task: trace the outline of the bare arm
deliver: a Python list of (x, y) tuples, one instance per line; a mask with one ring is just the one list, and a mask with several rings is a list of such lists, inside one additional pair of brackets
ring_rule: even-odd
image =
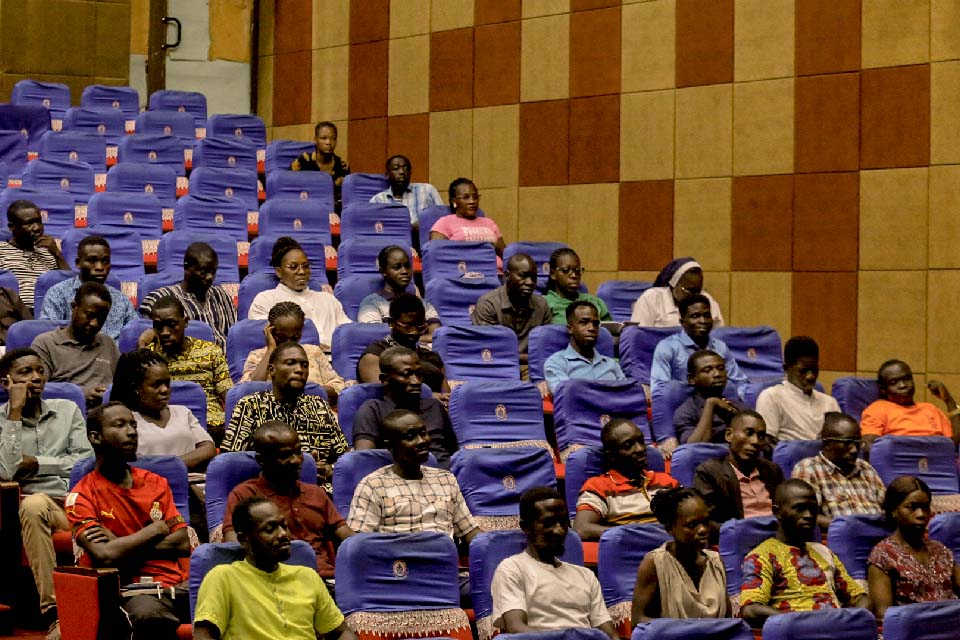
[(380, 382), (379, 357), (369, 353), (362, 356), (358, 363), (358, 370), (359, 382), (363, 383)]
[(960, 565), (955, 564), (953, 570), (953, 589), (955, 594), (960, 598)]
[(612, 528), (601, 524), (602, 521), (600, 515), (591, 509), (583, 509), (576, 512), (573, 528), (580, 536), (583, 541), (597, 541), (605, 531)]
[(238, 540), (236, 534), (233, 530), (231, 530), (223, 535), (223, 542), (237, 542)]
[(606, 621), (596, 628), (603, 632), (612, 640), (620, 640), (620, 637), (617, 632), (616, 629), (611, 621)]
[(348, 525), (344, 524), (336, 529), (333, 533), (338, 540), (343, 541), (352, 536), (356, 534)]
[(136, 533), (121, 537), (116, 537), (100, 525), (93, 526), (80, 533), (77, 537), (77, 542), (90, 556), (95, 566), (106, 567), (115, 566), (135, 555), (154, 548), (170, 534), (168, 525), (163, 521), (157, 521), (148, 525)]
[(741, 617), (748, 622), (751, 627), (757, 629), (762, 628), (765, 621), (770, 617), (782, 613), (772, 607), (755, 603), (751, 603), (741, 609)]
[(376, 448), (376, 442), (368, 438), (360, 437), (355, 439), (354, 444), (354, 450), (363, 450), (372, 449)]
[(208, 621), (199, 621), (193, 625), (193, 640), (219, 640), (221, 637), (220, 629)]
[(328, 638), (339, 638), (339, 640), (356, 640), (359, 638), (351, 628), (344, 621), (339, 627), (327, 635)]
[(205, 441), (197, 444), (194, 450), (180, 456), (181, 459), (190, 471), (201, 471), (206, 467), (206, 463), (216, 455), (216, 449), (214, 443), (210, 441)]
[(873, 611), (878, 620), (882, 621), (887, 608), (892, 605), (892, 592), (893, 590), (892, 581), (889, 575), (877, 566), (870, 564), (867, 568), (868, 590), (872, 595)]
[(507, 633), (524, 633), (534, 631), (528, 625), (526, 611), (515, 609), (504, 613), (501, 618), (503, 630)]
[(448, 240), (447, 236), (439, 232), (435, 231), (431, 231), (429, 236), (429, 240)]
[(649, 553), (641, 563), (638, 569), (632, 604), (631, 621), (633, 625), (647, 622), (660, 617), (660, 604), (659, 586), (655, 563)]
[(952, 431), (952, 439), (955, 444), (960, 444), (960, 413), (953, 414), (956, 411), (960, 411), (960, 406), (945, 385), (938, 380), (932, 380), (928, 382), (928, 388), (933, 394), (936, 397), (945, 403)]
[(501, 237), (497, 239), (497, 240), (494, 246), (496, 254), (501, 257), (505, 248), (505, 244), (504, 239)]
[(464, 535), (463, 538), (467, 545), (469, 546), (470, 543), (481, 531), (480, 527), (475, 527)]
[(249, 380), (252, 381), (265, 381), (268, 379), (267, 375), (267, 371), (271, 354), (271, 350), (269, 348), (264, 354), (257, 366), (250, 375)]
[(879, 436), (872, 434), (867, 434), (862, 436), (863, 442), (863, 451), (865, 460), (869, 461), (870, 452), (874, 442), (878, 439)]
[(711, 397), (706, 400), (703, 410), (693, 431), (689, 437), (686, 443), (702, 443), (711, 441), (713, 433), (713, 425), (714, 411), (718, 406), (721, 399)]

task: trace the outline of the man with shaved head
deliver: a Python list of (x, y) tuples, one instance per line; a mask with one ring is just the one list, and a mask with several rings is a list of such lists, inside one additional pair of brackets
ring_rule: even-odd
[(255, 456), (261, 470), (260, 475), (236, 486), (229, 495), (222, 530), (225, 541), (237, 541), (232, 519), (234, 507), (243, 500), (252, 496), (262, 496), (272, 500), (286, 519), (292, 538), (308, 542), (317, 554), (317, 569), (322, 578), (331, 579), (334, 575), (334, 559), (329, 552), (329, 541), (341, 541), (354, 534), (323, 489), (315, 484), (299, 480), (303, 458), (298, 433), (285, 422), (271, 420), (263, 423), (253, 434), (252, 441)]
[(538, 277), (536, 263), (529, 255), (518, 253), (509, 258), (506, 267), (504, 285), (480, 297), (471, 315), (472, 323), (476, 325), (500, 325), (509, 328), (516, 333), (519, 343), (519, 353), (522, 380), (529, 380), (528, 361), (528, 342), (530, 331), (535, 327), (551, 324), (553, 316), (546, 299), (535, 292)]
[(855, 606), (870, 609), (870, 601), (865, 591), (849, 574), (836, 554), (825, 546), (814, 541), (818, 510), (817, 497), (813, 487), (803, 480), (793, 478), (782, 482), (775, 492), (773, 510), (778, 522), (776, 535), (762, 543), (747, 555), (743, 562), (743, 579), (740, 596), (741, 616), (755, 628), (761, 628), (769, 616), (796, 611), (808, 611)]

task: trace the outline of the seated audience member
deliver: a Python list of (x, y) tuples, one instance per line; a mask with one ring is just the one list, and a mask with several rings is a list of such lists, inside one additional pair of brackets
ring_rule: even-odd
[(429, 183), (411, 183), (412, 167), (410, 160), (402, 155), (394, 155), (387, 160), (385, 168), (385, 174), (389, 184), (387, 189), (373, 196), (369, 202), (376, 203), (401, 203), (409, 209), (411, 226), (415, 229), (419, 227), (419, 213), (427, 207), (443, 204), (437, 189)]
[(422, 398), (423, 369), (416, 352), (401, 346), (386, 349), (379, 357), (380, 378), (384, 389), (384, 400), (371, 399), (364, 402), (354, 417), (353, 428), (354, 447), (358, 450), (384, 447), (384, 431), (382, 426), (386, 416), (398, 409), (408, 410), (418, 415), (426, 425), (430, 439), (429, 449), (443, 468), (449, 468), (450, 457), (457, 449), (457, 443), (448, 414), (441, 402), (433, 397)]
[(33, 311), (24, 304), (16, 290), (6, 287), (0, 287), (0, 345), (6, 345), (7, 337), (7, 333), (10, 327), (17, 322), (23, 320), (30, 320), (34, 319)]
[(561, 382), (572, 378), (605, 381), (618, 381), (627, 380), (616, 359), (601, 354), (594, 349), (599, 336), (600, 324), (597, 307), (591, 301), (581, 300), (568, 305), (565, 310), (570, 341), (566, 349), (556, 352), (547, 359), (544, 365), (544, 374), (549, 391), (553, 393)]
[(838, 412), (827, 412), (820, 435), (821, 451), (818, 455), (800, 460), (793, 468), (791, 476), (805, 481), (814, 488), (820, 506), (818, 524), (824, 534), (835, 516), (880, 513), (885, 489), (882, 481), (870, 463), (859, 457), (862, 441), (860, 427), (852, 417)]
[(282, 510), (270, 498), (254, 495), (239, 502), (234, 509), (236, 536), (246, 554), (244, 559), (214, 567), (205, 577), (199, 589), (194, 620), (194, 640), (207, 640), (239, 638), (283, 638), (289, 640), (314, 640), (337, 632), (339, 640), (356, 640), (356, 635), (347, 625), (328, 590), (316, 572), (302, 566), (283, 564), (290, 556), (292, 528)]
[(882, 435), (905, 436), (944, 436), (952, 439), (955, 444), (960, 443), (960, 405), (943, 383), (937, 380), (929, 380), (926, 387), (936, 397), (945, 403), (950, 413), (946, 415), (932, 403), (914, 402), (915, 388), (913, 375), (910, 366), (900, 360), (889, 360), (881, 365), (878, 374), (880, 398), (864, 409), (861, 419), (864, 441), (868, 454), (871, 444)]
[(183, 260), (183, 278), (182, 282), (154, 290), (143, 299), (140, 306), (141, 313), (146, 317), (150, 317), (154, 306), (160, 299), (171, 296), (177, 299), (184, 308), (187, 319), (205, 322), (213, 329), (216, 344), (222, 349), (226, 349), (226, 340), (229, 329), (237, 320), (237, 311), (232, 298), (221, 286), (214, 284), (218, 266), (218, 255), (210, 245), (204, 242), (194, 242), (187, 247)]
[(815, 491), (805, 482), (796, 478), (787, 480), (778, 487), (774, 500), (774, 514), (779, 522), (776, 535), (762, 543), (747, 555), (743, 562), (743, 579), (740, 597), (741, 615), (753, 628), (761, 628), (768, 617), (788, 612), (820, 610), (852, 606), (870, 608), (870, 600), (863, 588), (852, 578), (836, 554), (823, 545), (813, 541), (818, 509)]
[(768, 437), (774, 444), (779, 441), (816, 439), (820, 431), (825, 413), (840, 411), (839, 405), (833, 397), (815, 389), (819, 371), (819, 347), (812, 338), (800, 336), (789, 338), (784, 347), (784, 368), (787, 378), (780, 384), (763, 390), (757, 400), (757, 410), (764, 418), (768, 428)]
[(296, 343), (288, 342), (278, 346), (271, 355), (267, 372), (272, 385), (271, 389), (243, 397), (237, 402), (229, 421), (221, 448), (225, 451), (249, 450), (253, 443), (253, 433), (265, 422), (273, 420), (282, 422), (294, 428), (299, 435), (302, 451), (310, 453), (317, 461), (318, 480), (326, 489), (331, 490), (332, 466), (339, 457), (348, 450), (348, 445), (338, 424), (336, 415), (326, 400), (320, 396), (306, 394), (305, 389), (309, 376), (309, 360), (302, 346)]
[(711, 313), (709, 300), (700, 293), (685, 297), (679, 304), (681, 319), (681, 331), (660, 340), (655, 350), (650, 372), (652, 389), (656, 389), (659, 384), (668, 380), (687, 380), (687, 364), (690, 356), (697, 350), (708, 349), (718, 354), (724, 359), (727, 378), (739, 391), (748, 382), (726, 344), (721, 340), (710, 336), (714, 323)]
[(37, 206), (28, 200), (16, 200), (10, 204), (7, 211), (8, 227), (12, 236), (11, 241), (0, 241), (0, 269), (10, 270), (18, 281), (19, 295), (24, 304), (32, 311), (34, 306), (34, 292), (36, 280), (45, 272), (57, 269), (66, 270), (70, 269), (54, 238), (45, 234), (41, 214)]
[(592, 303), (597, 310), (600, 321), (613, 321), (604, 301), (597, 296), (580, 291), (581, 280), (584, 270), (581, 266), (580, 258), (572, 248), (560, 248), (551, 253), (549, 264), (550, 271), (547, 283), (547, 292), (544, 297), (550, 307), (553, 324), (567, 324), (567, 309), (573, 302), (586, 301)]
[[(390, 318), (390, 303), (398, 297), (407, 293), (407, 289), (413, 277), (413, 270), (410, 258), (405, 248), (396, 245), (391, 245), (381, 250), (377, 258), (379, 270), (383, 277), (383, 285), (381, 289), (365, 297), (360, 304), (357, 316), (358, 323), (379, 323), (388, 322)], [(440, 324), (438, 312), (428, 301), (423, 300), (428, 331), (423, 341), (429, 341), (433, 332)]]
[(223, 351), (214, 343), (187, 336), (185, 332), (188, 323), (182, 303), (175, 296), (168, 296), (155, 301), (151, 311), (152, 329), (145, 330), (138, 340), (138, 346), (162, 354), (167, 363), (172, 379), (198, 382), (207, 396), (207, 427), (216, 442), (222, 438), (225, 420), (224, 411), (224, 401), (227, 392), (233, 385)]
[(403, 293), (394, 298), (390, 303), (387, 321), (390, 329), (389, 335), (370, 344), (362, 354), (357, 365), (357, 376), (359, 383), (380, 382), (381, 371), (379, 365), (379, 357), (388, 348), (402, 346), (417, 352), (421, 363), (424, 381), (436, 395), (447, 392), (443, 361), (439, 354), (420, 345), (430, 329), (425, 317), (424, 303), (414, 295)]
[(960, 598), (960, 567), (955, 562), (953, 552), (941, 543), (927, 538), (927, 528), (931, 515), (931, 490), (923, 480), (909, 476), (902, 476), (892, 481), (886, 490), (883, 507), (887, 522), (896, 527), (894, 532), (875, 546), (868, 557), (868, 588), (876, 616), (881, 622), (888, 607)]
[(723, 394), (727, 384), (726, 364), (723, 358), (715, 352), (706, 349), (696, 351), (687, 360), (687, 381), (693, 388), (693, 394), (680, 405), (674, 413), (673, 422), (678, 444), (709, 442), (721, 443), (726, 441), (726, 432), (734, 415), (745, 408), (739, 402), (725, 398)]
[(554, 488), (538, 487), (525, 491), (520, 500), (520, 526), (527, 538), (526, 550), (502, 560), (495, 571), (491, 587), (494, 624), (505, 633), (519, 633), (576, 628), (597, 628), (614, 640), (620, 640), (605, 605), (599, 581), (589, 569), (562, 561), (569, 525), (566, 502)]
[(291, 537), (308, 542), (317, 554), (317, 572), (325, 579), (333, 579), (335, 558), (330, 552), (332, 541), (340, 542), (353, 534), (325, 491), (314, 483), (305, 483), (299, 480), (303, 457), (299, 436), (293, 428), (281, 421), (266, 421), (253, 434), (253, 446), (261, 471), (258, 477), (247, 480), (234, 487), (228, 498), (223, 524), (224, 541), (237, 541), (239, 532), (235, 528), (235, 510), (238, 504), (254, 496), (261, 496), (273, 501), (286, 521)]
[(47, 377), (44, 366), (38, 354), (31, 348), (9, 350), (0, 360), (0, 381), (9, 395), (9, 400), (0, 406), (0, 481), (18, 483), (23, 498), (18, 512), (24, 551), (30, 566), (40, 598), (40, 611), (49, 628), (48, 640), (60, 638), (52, 572), (57, 563), (52, 534), (57, 531), (69, 531), (70, 527), (62, 505), (74, 462), (92, 455), (80, 409), (71, 401), (63, 399), (41, 399)]
[[(301, 343), (305, 320), (304, 312), (296, 303), (287, 301), (275, 304), (270, 310), (264, 330), (266, 346), (249, 352), (244, 365), (241, 382), (254, 381), (264, 381), (268, 379), (267, 371), (272, 353), (276, 350), (277, 345), (289, 342)], [(333, 369), (327, 356), (319, 346), (310, 344), (301, 344), (310, 362), (309, 381), (323, 386), (331, 402), (335, 403), (339, 393), (346, 385), (344, 381)]]
[(139, 317), (129, 299), (124, 293), (106, 283), (111, 267), (111, 250), (108, 242), (100, 236), (88, 236), (80, 240), (77, 250), (76, 265), (79, 270), (79, 274), (55, 285), (46, 292), (40, 314), (40, 319), (60, 321), (68, 321), (71, 316), (71, 303), (76, 292), (83, 283), (92, 281), (105, 285), (110, 293), (112, 302), (110, 310), (101, 332), (117, 341), (122, 328)]
[(633, 423), (623, 418), (613, 418), (601, 430), (604, 473), (586, 480), (580, 490), (573, 527), (584, 541), (599, 540), (604, 531), (619, 525), (649, 523), (655, 520), (650, 501), (661, 491), (679, 486), (677, 481), (667, 474), (646, 469), (646, 447), (642, 431)]
[(351, 173), (348, 163), (341, 157), (334, 153), (337, 144), (338, 132), (336, 125), (328, 121), (321, 121), (315, 127), (315, 137), (316, 151), (302, 154), (292, 161), (290, 169), (296, 171), (322, 171), (332, 176), (334, 186), (335, 210), (338, 214), (341, 210), (341, 191), (344, 178)]
[(455, 477), (449, 471), (424, 466), (429, 456), (430, 436), (422, 418), (408, 410), (398, 409), (385, 416), (382, 423), (383, 440), (392, 453), (394, 462), (375, 471), (363, 478), (356, 488), (349, 511), (348, 526), (357, 533), (409, 533), (423, 531), (437, 531), (452, 537), (463, 538), (468, 545), (480, 530), (467, 506)]
[(762, 416), (751, 410), (743, 410), (734, 415), (725, 433), (726, 440), (729, 444), (729, 454), (725, 458), (704, 461), (695, 470), (695, 486), (708, 504), (715, 535), (719, 532), (719, 525), (730, 519), (772, 515), (775, 488), (784, 481), (780, 467), (760, 456), (766, 443), (766, 429)]
[(480, 196), (476, 186), (471, 180), (461, 177), (450, 183), (449, 190), (449, 203), (451, 214), (440, 218), (431, 229), (429, 240), (443, 240), (489, 242), (494, 246), (497, 256), (502, 256), (505, 245), (501, 231), (493, 219), (478, 216)]
[(87, 435), (96, 455), (95, 467), (73, 489), (66, 499), (66, 511), (79, 551), (79, 566), (119, 569), (120, 585), (129, 585), (137, 581), (144, 587), (122, 591), (122, 607), (131, 626), (133, 639), (176, 638), (178, 625), (190, 622), (189, 597), (186, 582), (188, 577), (190, 548), (186, 523), (177, 509), (167, 480), (149, 471), (128, 465), (135, 460), (138, 443), (136, 421), (131, 411), (118, 402), (108, 402), (90, 411), (87, 421)]
[(643, 292), (634, 305), (630, 321), (645, 327), (674, 327), (680, 325), (682, 313), (679, 308), (680, 302), (688, 296), (701, 294), (707, 299), (715, 326), (724, 326), (724, 321), (718, 303), (710, 294), (703, 291), (703, 269), (693, 258), (687, 257), (673, 260), (662, 269), (654, 281), (653, 287)]
[(674, 488), (657, 493), (652, 502), (652, 507), (657, 519), (666, 529), (673, 539), (647, 554), (639, 566), (633, 600), (631, 621), (634, 625), (650, 621), (655, 618), (721, 618), (730, 616), (731, 607), (726, 590), (727, 581), (724, 566), (718, 553), (710, 548), (710, 524), (708, 507), (698, 492), (689, 488)]
[(480, 296), (471, 314), (471, 320), (474, 325), (500, 325), (512, 329), (518, 337), (522, 380), (529, 380), (528, 357), (528, 347), (529, 333), (534, 327), (550, 324), (552, 318), (549, 306), (543, 297), (535, 292), (537, 273), (536, 264), (530, 256), (518, 253), (512, 256), (508, 262), (505, 277), (505, 284), (494, 290)]
[(217, 454), (213, 440), (187, 406), (169, 404), (171, 389), (171, 376), (166, 362), (162, 355), (146, 348), (121, 354), (116, 370), (110, 400), (119, 401), (132, 411), (137, 424), (138, 440), (137, 456), (152, 455), (174, 455), (180, 457), (190, 472), (203, 472), (208, 462)]
[(114, 370), (119, 357), (119, 351), (114, 341), (101, 331), (109, 312), (111, 304), (110, 293), (104, 285), (97, 282), (87, 282), (77, 289), (71, 307), (71, 319), (68, 325), (40, 334), (33, 340), (32, 347), (40, 356), (50, 381), (74, 383), (83, 388), (88, 406), (99, 404), (108, 384), (112, 382)]
[(274, 269), (280, 281), (276, 288), (258, 293), (251, 304), (248, 315), (249, 319), (267, 319), (271, 308), (277, 303), (287, 301), (293, 302), (300, 306), (306, 317), (312, 320), (318, 331), (321, 345), (325, 351), (330, 349), (333, 333), (337, 326), (351, 322), (340, 303), (330, 292), (309, 290), (311, 271), (309, 260), (297, 241), (285, 236), (278, 239), (274, 245), (270, 264)]

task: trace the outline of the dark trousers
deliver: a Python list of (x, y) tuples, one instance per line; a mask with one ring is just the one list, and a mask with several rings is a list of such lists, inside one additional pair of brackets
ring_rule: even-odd
[(190, 622), (189, 593), (185, 588), (176, 587), (172, 594), (169, 588), (163, 590), (161, 594), (154, 593), (133, 595), (123, 599), (122, 605), (131, 627), (133, 640), (171, 640), (177, 637), (176, 633), (179, 626)]

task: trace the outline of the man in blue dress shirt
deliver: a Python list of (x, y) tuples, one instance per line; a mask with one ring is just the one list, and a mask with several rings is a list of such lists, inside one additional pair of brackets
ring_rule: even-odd
[(544, 366), (544, 374), (550, 392), (553, 393), (560, 382), (571, 378), (606, 381), (621, 381), (627, 379), (616, 360), (599, 353), (594, 349), (599, 336), (600, 324), (598, 309), (594, 304), (586, 300), (571, 303), (566, 310), (567, 326), (570, 337), (570, 342), (566, 349), (555, 353), (548, 358)]

